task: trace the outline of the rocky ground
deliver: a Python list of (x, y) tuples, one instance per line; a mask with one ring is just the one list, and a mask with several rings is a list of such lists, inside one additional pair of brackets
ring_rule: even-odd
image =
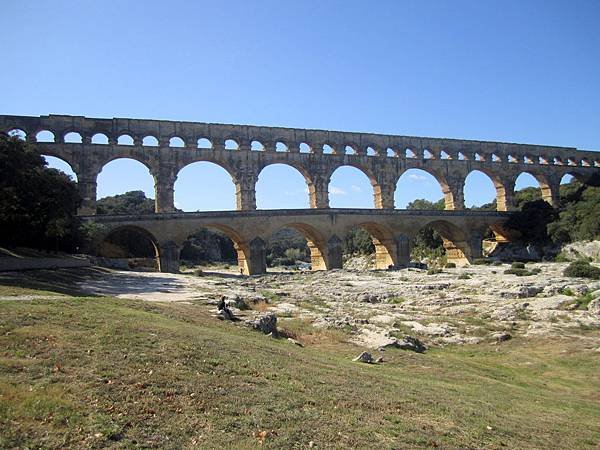
[(474, 344), (484, 341), (502, 341), (517, 336), (575, 336), (589, 347), (600, 349), (600, 336), (593, 330), (600, 330), (600, 281), (568, 278), (561, 275), (567, 263), (527, 263), (527, 269), (540, 269), (540, 274), (520, 277), (504, 273), (508, 265), (445, 269), (442, 273), (430, 275), (425, 270), (409, 269), (394, 271), (364, 271), (336, 270), (325, 272), (282, 272), (253, 277), (238, 277), (233, 270), (207, 273), (202, 275), (123, 272), (112, 271), (78, 283), (80, 288), (90, 293), (158, 301), (190, 302), (212, 309), (217, 315), (217, 303), (223, 296), (234, 315), (248, 321), (266, 313), (277, 315), (278, 326), (284, 328), (287, 320), (303, 320), (315, 327), (336, 329), (347, 333), (350, 341), (370, 349), (402, 343), (406, 335), (416, 337), (428, 346), (440, 346), (452, 344)]

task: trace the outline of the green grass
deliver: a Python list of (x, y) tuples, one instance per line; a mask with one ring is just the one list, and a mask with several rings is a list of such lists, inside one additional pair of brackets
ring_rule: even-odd
[[(579, 296), (571, 301), (570, 301), (562, 306), (563, 309), (570, 309), (587, 310), (589, 304), (595, 297), (590, 293), (588, 293), (583, 295)], [(574, 293), (571, 295), (575, 295)], [(567, 295), (569, 294), (564, 294)]]
[(275, 303), (281, 301), (281, 297), (276, 293), (270, 290), (263, 290), (259, 293), (268, 300), (267, 301), (271, 303)]
[(0, 302), (0, 448), (127, 448), (148, 447), (257, 448), (261, 439), (265, 448), (304, 448), (311, 440), (320, 448), (591, 448), (600, 441), (599, 375), (600, 355), (578, 341), (555, 337), (547, 340), (514, 339), (499, 346), (488, 345), (433, 348), (423, 355), (394, 349), (385, 352), (385, 364), (367, 365), (350, 361), (362, 350), (348, 343), (344, 331), (315, 330), (307, 321), (281, 320), (279, 326), (306, 344), (303, 349), (283, 339), (273, 339), (242, 326), (215, 320), (201, 305), (165, 304), (97, 297), (76, 297), (51, 300), (5, 300)]

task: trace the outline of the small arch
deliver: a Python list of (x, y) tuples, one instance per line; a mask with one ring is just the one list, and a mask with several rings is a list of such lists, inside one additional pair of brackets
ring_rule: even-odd
[(510, 163), (518, 163), (519, 161), (516, 157), (510, 154), (508, 155), (507, 156), (507, 162)]
[(265, 149), (264, 145), (259, 141), (255, 140), (251, 141), (251, 151), (264, 151)]
[(55, 134), (48, 130), (40, 130), (36, 135), (36, 142), (44, 143), (49, 142), (47, 143), (55, 142)]
[(159, 147), (159, 142), (157, 138), (153, 136), (149, 135), (150, 136), (145, 136), (142, 141), (142, 145), (145, 146)]
[(356, 155), (357, 153), (356, 146), (350, 145), (346, 145), (344, 148), (344, 153), (348, 155)]
[(118, 145), (134, 145), (134, 141), (132, 137), (131, 136), (127, 134), (123, 134), (118, 137), (117, 142)]
[(181, 148), (185, 147), (185, 143), (183, 139), (177, 136), (174, 136), (169, 139), (169, 147), (176, 148)]
[(102, 133), (97, 133), (92, 136), (91, 141), (92, 144), (108, 145), (109, 141), (108, 136)]
[(449, 154), (442, 150), (440, 152), (440, 159), (444, 160), (448, 160), (452, 159)]
[(434, 159), (434, 155), (433, 154), (430, 150), (426, 149), (424, 149), (423, 152), (423, 159)]
[(46, 162), (47, 167), (55, 169), (61, 172), (70, 177), (73, 181), (77, 182), (78, 180), (77, 176), (72, 167), (68, 162), (61, 158), (53, 156), (47, 155), (42, 155), (42, 156)]
[(416, 158), (416, 154), (412, 149), (408, 149), (408, 147), (405, 151), (405, 157), (408, 158)]
[(64, 142), (67, 143), (76, 143), (80, 144), (83, 142), (81, 134), (77, 132), (69, 132), (64, 135)]
[(334, 148), (330, 145), (328, 144), (324, 144), (323, 149), (323, 154), (335, 154), (335, 152)]
[(15, 137), (18, 139), (25, 141), (26, 139), (27, 134), (22, 129), (16, 128), (14, 128), (9, 130), (7, 134), (11, 137)]
[(497, 155), (496, 154), (492, 154), (491, 157), (492, 162), (501, 162), (501, 158)]
[(276, 142), (276, 144), (275, 148), (276, 152), (287, 152), (289, 151), (287, 146), (285, 143), (281, 142)]
[(299, 144), (299, 152), (302, 153), (311, 153), (311, 149), (309, 145), (307, 143), (303, 142)]
[(213, 147), (212, 143), (209, 139), (205, 138), (199, 138), (197, 141), (197, 148), (206, 149), (210, 149)]
[(375, 149), (370, 146), (368, 148), (367, 146), (366, 152), (367, 156), (377, 156), (378, 154), (378, 153)]
[(236, 140), (232, 139), (229, 139), (225, 140), (225, 149), (228, 150), (239, 150), (239, 144)]
[(458, 160), (465, 161), (463, 160), (467, 160), (466, 156), (462, 152), (458, 152)]
[(388, 147), (386, 150), (386, 156), (389, 157), (398, 157), (398, 155), (396, 151), (392, 148)]

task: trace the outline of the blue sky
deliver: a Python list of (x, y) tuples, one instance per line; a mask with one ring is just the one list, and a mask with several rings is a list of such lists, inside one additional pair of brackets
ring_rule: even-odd
[[(350, 1), (180, 1), (4, 0), (0, 20), (0, 45), (5, 61), (0, 77), (3, 92), (0, 113), (35, 115), (54, 113), (106, 117), (131, 117), (300, 127), (573, 146), (600, 150), (600, 32), (600, 1), (548, 1)], [(185, 210), (234, 208), (234, 190), (228, 175), (216, 166), (205, 163), (184, 169), (176, 183), (176, 204)], [(304, 178), (292, 169), (275, 165), (262, 174), (256, 191), (260, 208), (309, 206)], [(146, 169), (132, 161), (118, 160), (105, 167), (98, 180), (99, 197), (139, 189), (153, 196), (153, 183)], [(370, 207), (373, 203), (371, 187), (365, 176), (346, 166), (335, 173), (330, 186), (331, 206)], [(442, 195), (436, 182), (421, 171), (404, 175), (395, 194), (399, 207), (416, 198), (438, 199)], [(465, 191), (467, 205), (489, 202), (495, 195), (490, 181), (482, 174), (472, 173)], [(518, 188), (532, 183), (522, 176)]]

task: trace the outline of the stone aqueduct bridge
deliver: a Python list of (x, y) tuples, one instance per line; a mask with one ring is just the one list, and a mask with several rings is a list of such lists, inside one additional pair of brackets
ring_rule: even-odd
[(305, 236), (311, 255), (312, 270), (342, 268), (342, 239), (353, 227), (360, 226), (371, 234), (375, 247), (377, 268), (404, 267), (410, 262), (411, 242), (418, 231), (425, 226), (432, 226), (442, 235), (448, 258), (461, 264), (481, 256), (483, 236), (488, 227), (502, 233), (502, 226), (510, 212), (468, 211), (432, 211), (365, 209), (294, 209), (269, 211), (265, 210), (188, 213), (167, 213), (144, 215), (107, 215), (89, 216), (85, 218), (108, 226), (106, 233), (125, 227), (135, 227), (154, 243), (159, 261), (159, 270), (167, 272), (177, 272), (179, 267), (179, 255), (183, 242), (200, 227), (219, 230), (231, 238), (237, 251), (239, 267), (243, 269), (245, 274), (260, 274), (266, 271), (265, 243), (272, 234), (283, 228), (294, 228)]
[[(553, 205), (557, 204), (560, 181), (568, 173), (584, 183), (600, 173), (600, 152), (578, 150), (574, 148), (492, 142), (270, 127), (113, 118), (103, 119), (56, 115), (35, 117), (2, 115), (0, 119), (0, 131), (9, 132), (19, 130), (27, 141), (36, 143), (43, 154), (57, 157), (67, 162), (76, 174), (83, 203), (79, 213), (88, 216), (96, 214), (96, 179), (105, 164), (119, 158), (131, 158), (144, 164), (155, 178), (156, 214), (148, 216), (96, 216), (109, 230), (134, 225), (149, 234), (159, 253), (161, 271), (177, 270), (179, 247), (194, 228), (206, 226), (219, 229), (229, 235), (237, 246), (240, 265), (249, 274), (264, 272), (264, 242), (270, 233), (284, 226), (291, 226), (304, 233), (311, 249), (314, 268), (341, 268), (340, 243), (347, 230), (360, 225), (372, 234), (376, 247), (378, 267), (405, 264), (412, 238), (421, 227), (432, 224), (442, 235), (450, 257), (471, 259), (481, 254), (481, 236), (489, 226), (498, 234), (514, 205), (513, 195), (516, 178), (525, 171), (539, 181), (543, 198)], [(185, 166), (198, 161), (213, 162), (228, 171), (236, 187), (237, 211), (217, 213), (176, 213), (174, 206), (174, 185), (178, 172)], [(255, 188), (261, 170), (270, 164), (288, 164), (302, 173), (308, 186), (311, 210), (256, 211)], [(437, 178), (444, 194), (446, 212), (422, 212), (394, 210), (394, 194), (399, 177), (410, 168), (422, 169)], [(334, 170), (345, 165), (356, 167), (368, 176), (373, 188), (375, 210), (329, 209), (329, 182)], [(479, 170), (491, 178), (496, 188), (498, 213), (465, 211), (463, 189), (466, 177), (472, 170)], [(51, 142), (37, 142), (41, 131), (51, 132)], [(157, 146), (144, 145), (148, 136), (156, 139)], [(208, 142), (208, 148), (199, 148), (199, 142)], [(232, 141), (235, 149), (225, 145)]]

